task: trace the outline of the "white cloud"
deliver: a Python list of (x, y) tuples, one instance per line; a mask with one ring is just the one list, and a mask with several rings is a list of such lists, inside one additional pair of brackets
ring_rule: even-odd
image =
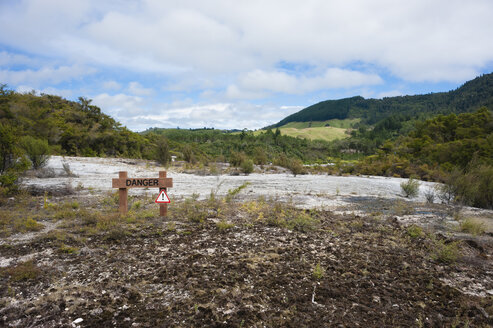
[(269, 125), (280, 120), (288, 115), (298, 111), (302, 107), (294, 106), (280, 106), (254, 105), (243, 103), (222, 103), (200, 104), (180, 104), (171, 104), (155, 106), (152, 110), (152, 114), (139, 115), (122, 121), (129, 125), (132, 130), (139, 131), (144, 130), (149, 127), (164, 127), (168, 128), (173, 127), (189, 128), (212, 127), (223, 129), (241, 128), (256, 129)]
[(136, 96), (127, 95), (122, 93), (115, 95), (110, 95), (106, 93), (102, 93), (97, 95), (93, 97), (93, 104), (101, 108), (104, 112), (109, 114), (119, 120), (137, 115), (143, 114), (148, 105), (143, 98)]
[(0, 70), (0, 81), (2, 81), (9, 84), (16, 85), (27, 83), (37, 86), (44, 84), (56, 84), (73, 80), (88, 75), (94, 74), (96, 70), (92, 68), (83, 67), (78, 65), (72, 66), (60, 66), (55, 68), (51, 67), (43, 67), (38, 70), (27, 69), (23, 70), (7, 70), (9, 69)]
[[(112, 1), (103, 3), (95, 0), (80, 2), (48, 0), (26, 0), (18, 4), (2, 4), (0, 17), (1, 43), (34, 53), (66, 57), (74, 61), (82, 60), (139, 71), (178, 74), (191, 70), (216, 74), (246, 72), (256, 70), (269, 71), (279, 61), (303, 62), (328, 67), (341, 67), (356, 62), (370, 63), (387, 69), (393, 74), (406, 80), (419, 81), (457, 81), (472, 77), (493, 60), (493, 44), (490, 40), (493, 29), (490, 19), (493, 14), (493, 3), (489, 0), (454, 1), (444, 0), (388, 1), (349, 0), (344, 2), (308, 0), (301, 7), (298, 1), (261, 1), (227, 2), (216, 0), (204, 2), (188, 1), (177, 2), (148, 0), (137, 2)], [(290, 82), (283, 79), (288, 85), (283, 88), (291, 89)]]
[(329, 68), (322, 75), (314, 76), (296, 76), (280, 71), (269, 71), (255, 70), (247, 73), (239, 79), (239, 86), (233, 85), (229, 86), (227, 90), (227, 95), (232, 98), (252, 98), (265, 96), (265, 91), (289, 94), (302, 94), (319, 90), (338, 88), (347, 88), (379, 84), (384, 82), (377, 74), (371, 74), (355, 71), (336, 68)]
[(152, 94), (153, 93), (153, 89), (144, 87), (138, 82), (133, 81), (135, 82), (129, 82), (128, 90), (131, 94), (141, 96), (147, 96)]
[(115, 90), (120, 90), (122, 86), (121, 85), (121, 84), (115, 81), (111, 80), (109, 81), (105, 81), (102, 86), (103, 86), (104, 89), (108, 90), (117, 91)]

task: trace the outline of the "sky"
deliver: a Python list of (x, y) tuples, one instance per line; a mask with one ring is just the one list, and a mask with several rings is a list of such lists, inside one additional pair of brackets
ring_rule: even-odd
[(154, 0), (0, 0), (0, 82), (17, 91), (53, 94), (72, 100), (84, 97), (133, 131), (142, 131), (150, 127), (181, 128), (260, 129), (317, 102), (360, 95), (366, 98), (375, 98), (449, 91), (476, 77), (493, 71), (493, 0), (339, 0), (228, 0), (174, 1)]

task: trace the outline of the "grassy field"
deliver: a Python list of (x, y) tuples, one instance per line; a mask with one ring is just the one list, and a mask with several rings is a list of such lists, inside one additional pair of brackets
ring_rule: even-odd
[(357, 118), (355, 119), (343, 119), (345, 120), (334, 119), (326, 121), (302, 122), (291, 122), (280, 127), (280, 129), (287, 128), (293, 128), (300, 129), (320, 127), (330, 127), (346, 129), (352, 128), (356, 123), (360, 122), (361, 119)]
[[(279, 129), (282, 135), (304, 138), (312, 140), (316, 140), (317, 139), (327, 141), (332, 141), (338, 139), (343, 139), (350, 136), (346, 133), (348, 129), (351, 129), (354, 125), (360, 121), (360, 119), (344, 119), (346, 120), (332, 119), (334, 120), (307, 122), (291, 122), (280, 127)], [(257, 135), (264, 132), (263, 130), (258, 130), (253, 133)]]
[(281, 127), (280, 130), (282, 135), (286, 135), (294, 137), (299, 137), (308, 139), (313, 140), (318, 139), (326, 141), (331, 141), (337, 139), (344, 139), (350, 136), (346, 133), (347, 129), (331, 127), (320, 127), (300, 128), (302, 129), (294, 128), (289, 128)]

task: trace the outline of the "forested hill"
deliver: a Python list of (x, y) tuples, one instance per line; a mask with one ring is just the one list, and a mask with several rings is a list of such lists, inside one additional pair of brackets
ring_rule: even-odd
[(70, 101), (57, 96), (44, 94), (38, 95), (31, 93), (18, 93), (8, 89), (6, 85), (0, 84), (0, 131), (11, 134), (16, 140), (26, 135), (37, 139), (47, 141), (54, 154), (86, 156), (112, 156), (145, 157), (149, 150), (149, 143), (140, 135), (129, 130), (109, 116), (101, 112), (100, 108), (91, 104), (90, 100), (80, 97), (78, 102)]
[(279, 127), (291, 122), (327, 121), (333, 119), (361, 118), (363, 124), (372, 125), (390, 116), (408, 117), (414, 120), (422, 120), (438, 114), (473, 112), (483, 106), (493, 109), (493, 73), (480, 76), (467, 82), (456, 90), (439, 93), (432, 93), (423, 95), (388, 97), (381, 99), (366, 99), (360, 96), (336, 100), (329, 100), (317, 103), (287, 117), (271, 127)]

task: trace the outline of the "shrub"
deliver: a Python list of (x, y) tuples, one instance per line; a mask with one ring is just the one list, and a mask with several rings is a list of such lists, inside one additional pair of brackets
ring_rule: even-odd
[(50, 149), (47, 141), (45, 140), (33, 138), (32, 136), (23, 136), (20, 142), (22, 147), (25, 151), (28, 158), (32, 165), (33, 169), (37, 170), (46, 166), (50, 157), (49, 154)]
[(253, 163), (253, 161), (249, 159), (247, 159), (242, 162), (240, 166), (241, 171), (246, 175), (247, 175), (253, 172), (254, 168)]
[(229, 163), (234, 167), (240, 167), (244, 161), (245, 162), (247, 159), (247, 157), (245, 153), (243, 152), (232, 152), (230, 156), (230, 158)]
[(460, 231), (472, 234), (473, 235), (479, 235), (484, 233), (485, 231), (485, 225), (484, 223), (479, 221), (472, 218), (466, 218), (460, 222)]
[(422, 228), (416, 225), (412, 225), (408, 227), (407, 228), (407, 234), (413, 239), (421, 237), (424, 235)]
[(295, 176), (299, 174), (305, 174), (306, 172), (302, 162), (298, 159), (293, 159), (289, 161), (288, 168), (292, 173)]
[(450, 242), (443, 241), (445, 240), (435, 241), (433, 258), (443, 263), (451, 264), (457, 261), (461, 255), (460, 246), (460, 241)]
[(412, 198), (417, 197), (419, 193), (419, 190), (420, 182), (412, 178), (411, 178), (406, 182), (401, 182), (400, 186), (405, 196), (405, 197)]
[(427, 203), (433, 204), (435, 199), (435, 193), (433, 189), (429, 189), (424, 193)]
[(10, 276), (13, 281), (18, 281), (37, 280), (41, 276), (42, 272), (33, 262), (34, 261), (30, 260), (25, 262), (18, 264), (16, 266), (6, 269), (6, 271)]
[(156, 158), (157, 162), (164, 166), (166, 166), (170, 163), (171, 159), (171, 155), (170, 148), (168, 142), (168, 140), (164, 137), (162, 137), (157, 141), (156, 146)]
[(456, 200), (468, 205), (477, 207), (493, 209), (493, 166), (489, 165), (477, 165), (479, 166), (474, 166), (464, 173), (457, 173), (447, 184), (448, 188), (454, 191)]
[(183, 159), (187, 162), (192, 164), (196, 163), (196, 159), (193, 151), (191, 146), (187, 144), (183, 149)]

